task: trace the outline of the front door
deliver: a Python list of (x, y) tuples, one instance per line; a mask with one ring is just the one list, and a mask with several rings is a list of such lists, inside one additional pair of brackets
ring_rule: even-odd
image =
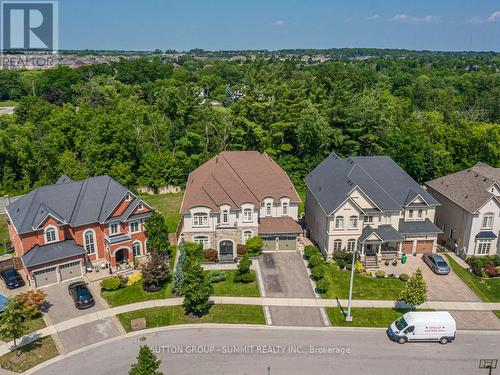
[(116, 264), (125, 263), (123, 262), (128, 262), (128, 250), (123, 248), (118, 250), (115, 252)]
[(228, 240), (225, 240), (220, 242), (219, 256), (220, 260), (224, 261), (225, 260), (231, 260), (231, 262), (234, 258), (233, 251), (233, 242)]
[(371, 244), (366, 244), (365, 247), (365, 254), (369, 256), (373, 256), (377, 254), (377, 245)]

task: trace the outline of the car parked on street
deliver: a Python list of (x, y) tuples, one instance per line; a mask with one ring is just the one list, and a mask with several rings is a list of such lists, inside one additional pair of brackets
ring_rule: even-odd
[(90, 291), (86, 283), (82, 281), (78, 281), (80, 282), (76, 282), (69, 284), (68, 289), (69, 293), (73, 299), (76, 309), (84, 309), (89, 308), (95, 305), (95, 300)]
[(0, 275), (1, 277), (4, 281), (8, 289), (14, 289), (25, 285), (25, 282), (22, 277), (16, 269), (12, 268), (7, 268), (1, 271), (0, 270)]
[(441, 255), (432, 253), (424, 253), (422, 257), (423, 261), (428, 265), (435, 274), (441, 275), (445, 275), (449, 274), (450, 270), (449, 266)]

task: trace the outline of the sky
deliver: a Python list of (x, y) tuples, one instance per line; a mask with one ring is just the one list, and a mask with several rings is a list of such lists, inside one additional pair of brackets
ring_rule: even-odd
[(277, 49), (294, 48), (331, 48), (354, 47), (398, 48), (422, 50), (453, 50), (500, 51), (500, 0), (421, 0), (405, 1), (388, 0), (380, 1), (358, 0), (310, 0), (306, 1), (288, 0), (217, 0), (59, 0), (59, 43), (61, 49), (111, 49), (134, 50), (174, 49), (180, 51), (198, 48), (209, 50)]

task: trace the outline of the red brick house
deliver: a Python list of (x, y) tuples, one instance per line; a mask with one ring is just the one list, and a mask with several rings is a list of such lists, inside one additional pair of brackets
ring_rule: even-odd
[(80, 276), (85, 272), (86, 266), (106, 264), (115, 267), (118, 263), (133, 262), (134, 257), (145, 255), (147, 248), (147, 239), (144, 230), (145, 219), (152, 213), (152, 208), (142, 200), (109, 176), (105, 175), (90, 178), (80, 181), (74, 181), (64, 175), (54, 184), (38, 188), (19, 199), (7, 207), (9, 234), (17, 256), (21, 258), (30, 281), (38, 287), (63, 281)]

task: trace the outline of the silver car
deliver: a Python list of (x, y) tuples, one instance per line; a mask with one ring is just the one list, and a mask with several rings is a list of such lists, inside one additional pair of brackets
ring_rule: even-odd
[(434, 273), (441, 275), (445, 275), (449, 273), (450, 272), (450, 268), (449, 266), (441, 255), (432, 253), (427, 253), (423, 254), (422, 258), (427, 265), (431, 268)]

